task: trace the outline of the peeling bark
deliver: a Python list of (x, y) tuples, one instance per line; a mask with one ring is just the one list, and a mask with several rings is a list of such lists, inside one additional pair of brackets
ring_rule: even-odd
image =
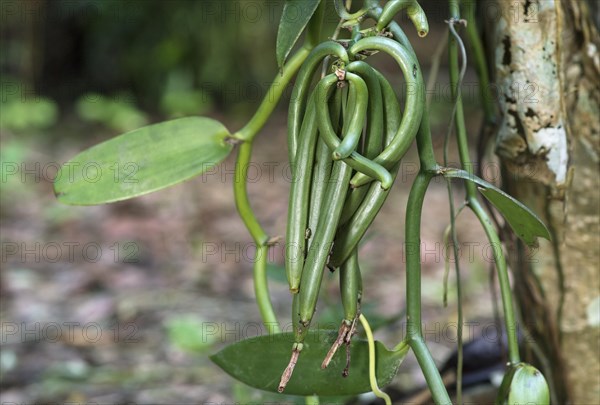
[(493, 31), (488, 33), (495, 53), (492, 68), (494, 72), (502, 118), (496, 138), (496, 152), (502, 161), (505, 174), (504, 184), (507, 191), (536, 211), (549, 227), (553, 236), (553, 242), (541, 241), (538, 249), (533, 252), (514, 240), (511, 249), (511, 263), (523, 321), (535, 339), (534, 350), (553, 388), (553, 403), (595, 404), (600, 402), (600, 270), (600, 216), (600, 178), (599, 174), (600, 150), (600, 38), (586, 3), (579, 0), (531, 0), (507, 1), (495, 0), (494, 6), (501, 10), (500, 16), (487, 25)]

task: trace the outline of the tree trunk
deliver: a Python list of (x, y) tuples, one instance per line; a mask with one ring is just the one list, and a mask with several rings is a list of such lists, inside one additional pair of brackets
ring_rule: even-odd
[(600, 253), (600, 197), (599, 157), (600, 153), (600, 39), (593, 21), (594, 16), (585, 2), (580, 0), (525, 0), (511, 1), (497, 0), (486, 4), (488, 39), (494, 54), (491, 63), (502, 117), (496, 136), (496, 153), (502, 161), (505, 189), (536, 212), (549, 227), (553, 241), (541, 240), (537, 249), (529, 249), (515, 241), (508, 241), (515, 288), (524, 326), (532, 335), (531, 353), (549, 381), (553, 392), (553, 403), (600, 404)]

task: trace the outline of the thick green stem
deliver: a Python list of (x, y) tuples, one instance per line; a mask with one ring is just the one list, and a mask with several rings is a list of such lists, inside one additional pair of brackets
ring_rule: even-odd
[(405, 229), (406, 234), (405, 239), (406, 261), (407, 327), (407, 334), (409, 338), (416, 336), (421, 336), (421, 281), (420, 232), (422, 208), (426, 191), (430, 181), (433, 176), (428, 172), (420, 172), (415, 179), (410, 192), (407, 205)]
[(493, 250), (493, 254), (497, 270), (500, 287), (503, 306), (508, 345), (509, 359), (512, 364), (518, 363), (520, 359), (518, 343), (517, 326), (515, 318), (512, 295), (506, 263), (500, 239), (493, 224), (488, 215), (477, 199), (473, 198), (468, 200), (468, 204), (479, 220), (483, 227)]
[(279, 333), (279, 327), (277, 320), (270, 298), (266, 273), (266, 269), (269, 245), (268, 245), (269, 237), (262, 228), (251, 208), (247, 192), (247, 177), (248, 169), (252, 152), (252, 142), (243, 142), (240, 146), (236, 163), (234, 179), (234, 194), (236, 206), (239, 214), (252, 237), (256, 245), (254, 268), (254, 286), (257, 303), (262, 316), (263, 322), (270, 332)]
[(420, 232), (422, 208), (426, 191), (435, 172), (422, 170), (417, 176), (412, 186), (407, 204), (405, 248), (406, 256), (407, 334), (409, 344), (414, 351), (436, 404), (451, 404), (450, 400), (439, 372), (423, 339), (421, 325), (421, 279)]
[(238, 153), (238, 157), (236, 162), (234, 180), (234, 195), (237, 209), (239, 214), (255, 242), (260, 246), (264, 245), (268, 240), (268, 236), (261, 226), (254, 214), (250, 204), (247, 192), (247, 177), (253, 145), (252, 142), (245, 142), (240, 145)]
[(427, 106), (425, 104), (419, 129), (416, 136), (417, 146), (420, 162), (420, 171), (435, 172), (438, 167), (437, 161), (436, 161), (431, 137), (431, 133), (429, 121), (429, 114)]
[(269, 295), (266, 271), (269, 238), (258, 221), (251, 207), (247, 192), (247, 173), (252, 151), (252, 143), (254, 138), (263, 127), (275, 108), (287, 85), (298, 71), (318, 40), (323, 14), (324, 5), (320, 5), (316, 12), (316, 16), (311, 23), (304, 46), (297, 51), (289, 60), (275, 78), (267, 94), (262, 101), (254, 115), (244, 127), (232, 135), (233, 138), (243, 142), (240, 146), (236, 163), (234, 183), (234, 193), (236, 205), (239, 214), (251, 235), (256, 245), (254, 268), (254, 285), (257, 303), (264, 323), (270, 332), (276, 333), (280, 331), (276, 316)]
[(409, 338), (409, 343), (414, 352), (420, 366), (422, 370), (434, 401), (438, 405), (450, 405), (452, 404), (441, 376), (422, 336), (416, 336), (410, 339)]
[(266, 271), (267, 266), (269, 246), (265, 245), (260, 246), (256, 246), (255, 260), (253, 272), (254, 288), (257, 304), (268, 333), (280, 333), (280, 328), (270, 298), (268, 287), (268, 283)]
[(262, 101), (254, 115), (246, 125), (231, 136), (234, 138), (243, 141), (251, 141), (263, 127), (275, 108), (287, 85), (300, 68), (310, 52), (312, 46), (309, 43), (298, 50), (296, 54), (286, 63), (281, 72), (275, 78), (267, 94)]
[[(429, 183), (437, 171), (438, 165), (435, 158), (431, 135), (428, 110), (424, 102), (421, 122), (416, 137), (421, 169), (412, 186), (407, 205), (405, 229), (406, 272), (407, 342), (414, 351), (436, 404), (452, 404), (440, 374), (423, 338), (421, 326), (421, 268), (420, 245), (420, 224), (424, 199)], [(406, 47), (413, 56), (414, 62), (420, 70), (413, 48), (401, 29), (395, 22), (391, 22), (388, 27), (396, 40)], [(381, 14), (381, 8), (370, 9), (369, 16), (377, 20)], [(424, 85), (422, 81), (416, 91), (425, 91)]]

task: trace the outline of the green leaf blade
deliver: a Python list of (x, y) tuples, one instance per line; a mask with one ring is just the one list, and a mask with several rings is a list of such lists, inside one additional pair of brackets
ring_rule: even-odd
[(534, 367), (526, 363), (518, 363), (510, 366), (506, 372), (497, 394), (496, 403), (501, 405), (508, 404), (527, 404), (546, 405), (550, 403), (549, 387), (542, 373)]
[(549, 387), (542, 373), (534, 367), (525, 363), (521, 363), (517, 369), (511, 382), (510, 391), (507, 402), (510, 404), (527, 404), (546, 405), (550, 404)]
[(551, 236), (549, 231), (543, 222), (527, 207), (519, 201), (505, 192), (499, 189), (492, 184), (463, 170), (442, 168), (441, 174), (445, 177), (452, 178), (460, 178), (475, 183), (482, 194), (503, 216), (509, 224), (517, 236), (530, 246), (535, 245), (537, 237), (542, 237), (550, 241)]
[[(354, 340), (351, 345), (351, 361), (348, 377), (342, 377), (346, 359), (345, 350), (341, 350), (335, 355), (328, 368), (321, 370), (321, 363), (337, 336), (337, 330), (314, 330), (309, 333), (291, 379), (283, 394), (307, 396), (312, 395), (326, 396), (345, 395), (355, 395), (370, 391), (368, 367), (368, 342), (360, 340)], [(211, 357), (212, 361), (234, 378), (252, 387), (271, 392), (277, 392), (280, 377), (290, 358), (294, 336), (292, 332), (250, 338), (228, 346)], [(376, 358), (378, 386), (382, 387), (390, 383), (407, 353), (407, 350), (389, 351), (381, 342), (376, 342)]]
[(228, 156), (234, 146), (226, 142), (229, 132), (222, 124), (215, 120), (204, 117), (187, 117), (136, 129), (94, 146), (77, 155), (61, 167), (55, 179), (54, 190), (59, 201), (71, 205), (94, 205), (119, 201), (146, 194), (182, 182), (200, 174), (213, 167)]
[(278, 65), (281, 70), (286, 59), (318, 7), (320, 0), (286, 0), (284, 6), (278, 30), (276, 48), (276, 56)]

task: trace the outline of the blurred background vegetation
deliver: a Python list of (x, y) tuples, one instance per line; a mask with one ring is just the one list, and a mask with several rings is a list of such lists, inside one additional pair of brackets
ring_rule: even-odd
[[(276, 71), (274, 48), (278, 22), (283, 2), (270, 0), (250, 1), (126, 0), (58, 0), (54, 1), (24, 0), (20, 1), (2, 1), (2, 52), (1, 56), (3, 127), (18, 130), (51, 127), (58, 119), (72, 115), (82, 120), (102, 123), (116, 130), (124, 130), (138, 127), (151, 117), (164, 118), (218, 111), (225, 113), (250, 111), (265, 93)], [(327, 20), (333, 28), (337, 20), (330, 9)], [(23, 98), (31, 99), (32, 103), (20, 103)]]

